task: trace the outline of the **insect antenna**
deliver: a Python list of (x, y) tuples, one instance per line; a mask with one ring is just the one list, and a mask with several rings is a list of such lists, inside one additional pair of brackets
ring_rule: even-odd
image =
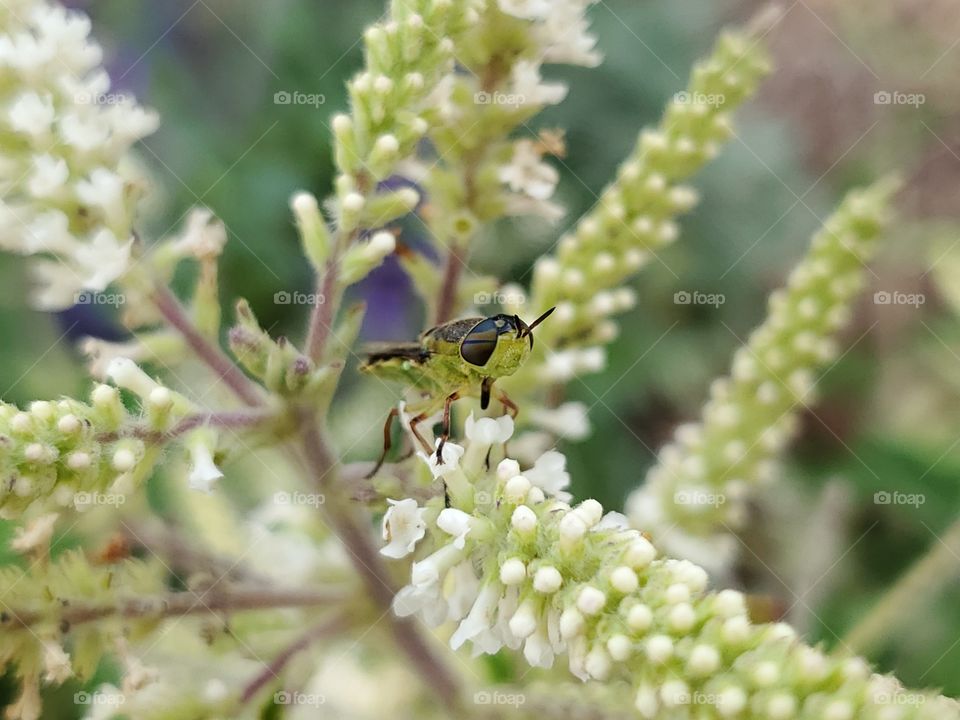
[(524, 327), (520, 335), (521, 338), (526, 336), (530, 336), (530, 342), (531, 350), (533, 347), (533, 338), (532, 331), (541, 323), (554, 312), (556, 306), (549, 309), (532, 322)]

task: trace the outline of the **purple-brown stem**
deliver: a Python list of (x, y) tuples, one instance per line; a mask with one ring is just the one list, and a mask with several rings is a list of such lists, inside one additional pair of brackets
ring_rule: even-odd
[[(344, 593), (327, 589), (314, 590), (262, 588), (238, 588), (225, 591), (186, 591), (152, 597), (138, 597), (111, 603), (84, 604), (80, 603), (63, 603), (56, 617), (58, 621), (73, 626), (112, 616), (127, 618), (152, 617), (168, 617), (219, 612), (233, 612), (290, 607), (307, 607), (332, 604), (345, 601), (347, 597)], [(26, 627), (50, 618), (47, 613), (30, 610), (19, 612), (7, 607), (0, 615), (0, 623), (14, 623)]]
[(338, 613), (315, 625), (300, 636), (292, 643), (285, 648), (256, 675), (245, 687), (241, 695), (241, 702), (245, 703), (250, 701), (261, 689), (279, 676), (289, 662), (298, 654), (317, 641), (334, 635), (343, 628), (346, 617), (344, 613)]
[(342, 501), (334, 473), (336, 462), (312, 414), (304, 411), (301, 422), (304, 453), (315, 484), (328, 500), (324, 507), (327, 519), (346, 548), (355, 567), (363, 580), (370, 597), (388, 620), (397, 644), (407, 655), (427, 684), (438, 696), (451, 713), (456, 717), (460, 704), (460, 692), (458, 680), (451, 674), (447, 665), (436, 656), (411, 620), (398, 618), (392, 612), (392, 602), (397, 590), (372, 541), (367, 528), (358, 521), (350, 504)]
[(196, 327), (180, 302), (166, 286), (158, 285), (152, 296), (153, 301), (165, 320), (184, 337), (188, 345), (207, 366), (233, 391), (236, 396), (249, 406), (260, 406), (264, 400), (262, 394), (255, 384), (251, 382), (243, 372), (226, 354), (220, 347), (210, 342)]

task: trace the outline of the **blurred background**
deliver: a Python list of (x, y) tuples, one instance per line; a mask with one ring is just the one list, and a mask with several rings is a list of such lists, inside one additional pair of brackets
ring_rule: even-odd
[[(777, 69), (736, 123), (737, 137), (694, 183), (704, 200), (682, 223), (682, 238), (637, 280), (638, 308), (625, 317), (606, 372), (571, 385), (571, 396), (591, 405), (592, 437), (564, 447), (577, 493), (619, 508), (677, 422), (696, 418), (711, 378), (726, 372), (732, 352), (764, 315), (765, 297), (783, 278), (844, 191), (894, 169), (907, 181), (899, 202), (900, 219), (885, 239), (854, 322), (841, 343), (850, 350), (823, 376), (821, 400), (804, 418), (803, 431), (784, 469), (784, 482), (758, 501), (762, 518), (746, 534), (741, 580), (766, 598), (771, 615), (785, 615), (815, 640), (833, 648), (883, 591), (960, 516), (960, 129), (960, 5), (953, 0), (801, 0), (783, 3), (786, 15), (769, 36)], [(207, 205), (226, 222), (230, 238), (222, 268), (223, 301), (244, 295), (271, 332), (299, 337), (305, 311), (273, 302), (275, 292), (310, 291), (310, 270), (301, 257), (287, 202), (298, 188), (326, 196), (332, 178), (328, 125), (331, 114), (346, 109), (344, 81), (361, 66), (361, 30), (384, 11), (382, 0), (166, 0), (100, 0), (72, 3), (90, 13), (116, 87), (160, 111), (163, 126), (142, 148), (141, 158), (157, 184), (140, 231), (148, 239), (172, 234), (192, 205)], [(604, 1), (592, 8), (593, 26), (607, 59), (599, 69), (551, 69), (570, 85), (569, 100), (538, 117), (535, 127), (566, 127), (568, 146), (558, 198), (570, 214), (555, 227), (529, 221), (501, 224), (475, 249), (474, 270), (524, 282), (532, 263), (591, 205), (642, 127), (656, 121), (665, 102), (684, 86), (692, 62), (709, 50), (720, 27), (748, 18), (760, 4), (711, 0)], [(0, 396), (9, 403), (82, 391), (87, 385), (77, 352), (63, 338), (123, 336), (109, 309), (84, 306), (53, 316), (25, 309), (26, 276), (20, 259), (0, 255)], [(931, 588), (871, 658), (909, 685), (938, 687), (960, 695), (959, 556), (940, 588)], [(388, 262), (361, 288), (370, 305), (364, 335), (368, 339), (412, 339), (422, 328), (423, 314), (398, 268)], [(356, 396), (335, 426), (345, 436), (366, 436), (347, 459), (373, 459), (390, 396), (358, 382), (351, 372), (344, 392)], [(724, 296), (718, 307), (674, 304), (674, 292), (693, 289)], [(317, 107), (275, 104), (276, 92), (317, 94)], [(922, 504), (883, 504), (876, 492), (921, 493)], [(884, 304), (874, 293), (912, 293), (912, 304)]]

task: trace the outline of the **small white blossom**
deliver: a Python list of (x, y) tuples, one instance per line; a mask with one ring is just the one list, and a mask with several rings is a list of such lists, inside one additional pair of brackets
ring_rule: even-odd
[(199, 258), (216, 257), (220, 255), (227, 240), (226, 229), (222, 222), (213, 215), (212, 211), (206, 208), (200, 207), (191, 210), (187, 218), (182, 234), (174, 240), (173, 247), (178, 254), (187, 255)]
[(190, 467), (188, 482), (190, 489), (206, 493), (212, 492), (213, 484), (221, 478), (223, 474), (215, 463), (213, 455), (216, 442), (216, 435), (211, 431), (205, 428), (193, 432), (186, 442), (186, 446), (190, 456)]
[(44, 650), (43, 661), (45, 673), (44, 678), (47, 682), (58, 684), (63, 682), (73, 676), (73, 672), (69, 656), (58, 643), (52, 642), (44, 642), (43, 646)]
[(564, 489), (570, 485), (570, 477), (566, 470), (566, 459), (564, 455), (556, 451), (551, 450), (546, 452), (537, 459), (533, 467), (525, 471), (524, 475), (531, 484), (542, 489), (548, 496), (552, 496), (562, 501), (567, 502), (572, 498), (571, 494)]
[(514, 433), (514, 422), (512, 417), (505, 415), (498, 418), (491, 418), (483, 417), (475, 420), (472, 411), (465, 422), (465, 431), (467, 438), (476, 443), (488, 445), (501, 444), (507, 442)]
[(10, 548), (19, 553), (24, 554), (47, 547), (52, 537), (55, 524), (59, 516), (59, 513), (48, 513), (30, 520), (26, 526), (17, 529), (16, 534), (10, 544)]
[[(464, 453), (464, 447), (447, 441), (443, 446), (441, 453), (442, 462), (438, 462), (437, 455), (434, 451), (428, 455), (422, 451), (418, 452), (418, 456), (426, 463), (435, 479), (441, 478), (458, 469), (460, 460)], [(437, 445), (438, 447), (441, 439), (437, 439)]]
[(590, 433), (587, 406), (582, 402), (571, 401), (554, 408), (534, 408), (530, 415), (533, 423), (561, 438), (574, 441), (584, 440)]
[(401, 558), (413, 552), (418, 541), (424, 537), (427, 526), (423, 516), (427, 509), (418, 506), (416, 501), (412, 499), (396, 500), (388, 499), (389, 507), (383, 518), (382, 525), (382, 538), (389, 543), (380, 550), (381, 554), (393, 558)]
[(505, 13), (523, 19), (542, 19), (548, 16), (552, 8), (552, 4), (547, 0), (498, 0), (498, 4), (501, 10)]
[(508, 185), (512, 191), (525, 194), (535, 199), (545, 200), (552, 196), (559, 179), (559, 173), (553, 166), (543, 162), (537, 143), (530, 139), (520, 139), (513, 144), (513, 153), (510, 163), (501, 167), (499, 171), (499, 180)]
[(438, 515), (437, 524), (439, 528), (448, 534), (454, 537), (453, 543), (456, 548), (463, 549), (465, 545), (467, 535), (470, 531), (472, 522), (472, 515), (455, 508), (446, 508)]
[(543, 59), (548, 62), (594, 67), (600, 64), (603, 56), (595, 49), (597, 38), (588, 32), (589, 23), (585, 15), (586, 8), (597, 0), (559, 0), (551, 4), (551, 9), (544, 22), (535, 28), (535, 33), (544, 49)]
[(510, 94), (518, 97), (523, 105), (550, 105), (559, 103), (566, 97), (567, 87), (562, 83), (551, 83), (543, 82), (540, 71), (540, 63), (528, 60), (520, 60), (514, 64), (511, 75)]

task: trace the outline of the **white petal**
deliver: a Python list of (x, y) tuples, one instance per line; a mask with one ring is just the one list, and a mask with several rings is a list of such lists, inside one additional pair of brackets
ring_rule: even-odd
[(415, 500), (409, 499), (397, 501), (388, 498), (390, 506), (384, 516), (382, 523), (382, 536), (389, 543), (380, 550), (381, 554), (396, 559), (403, 557), (414, 551), (417, 542), (424, 537), (426, 530), (426, 523), (423, 516), (427, 508), (420, 508)]

